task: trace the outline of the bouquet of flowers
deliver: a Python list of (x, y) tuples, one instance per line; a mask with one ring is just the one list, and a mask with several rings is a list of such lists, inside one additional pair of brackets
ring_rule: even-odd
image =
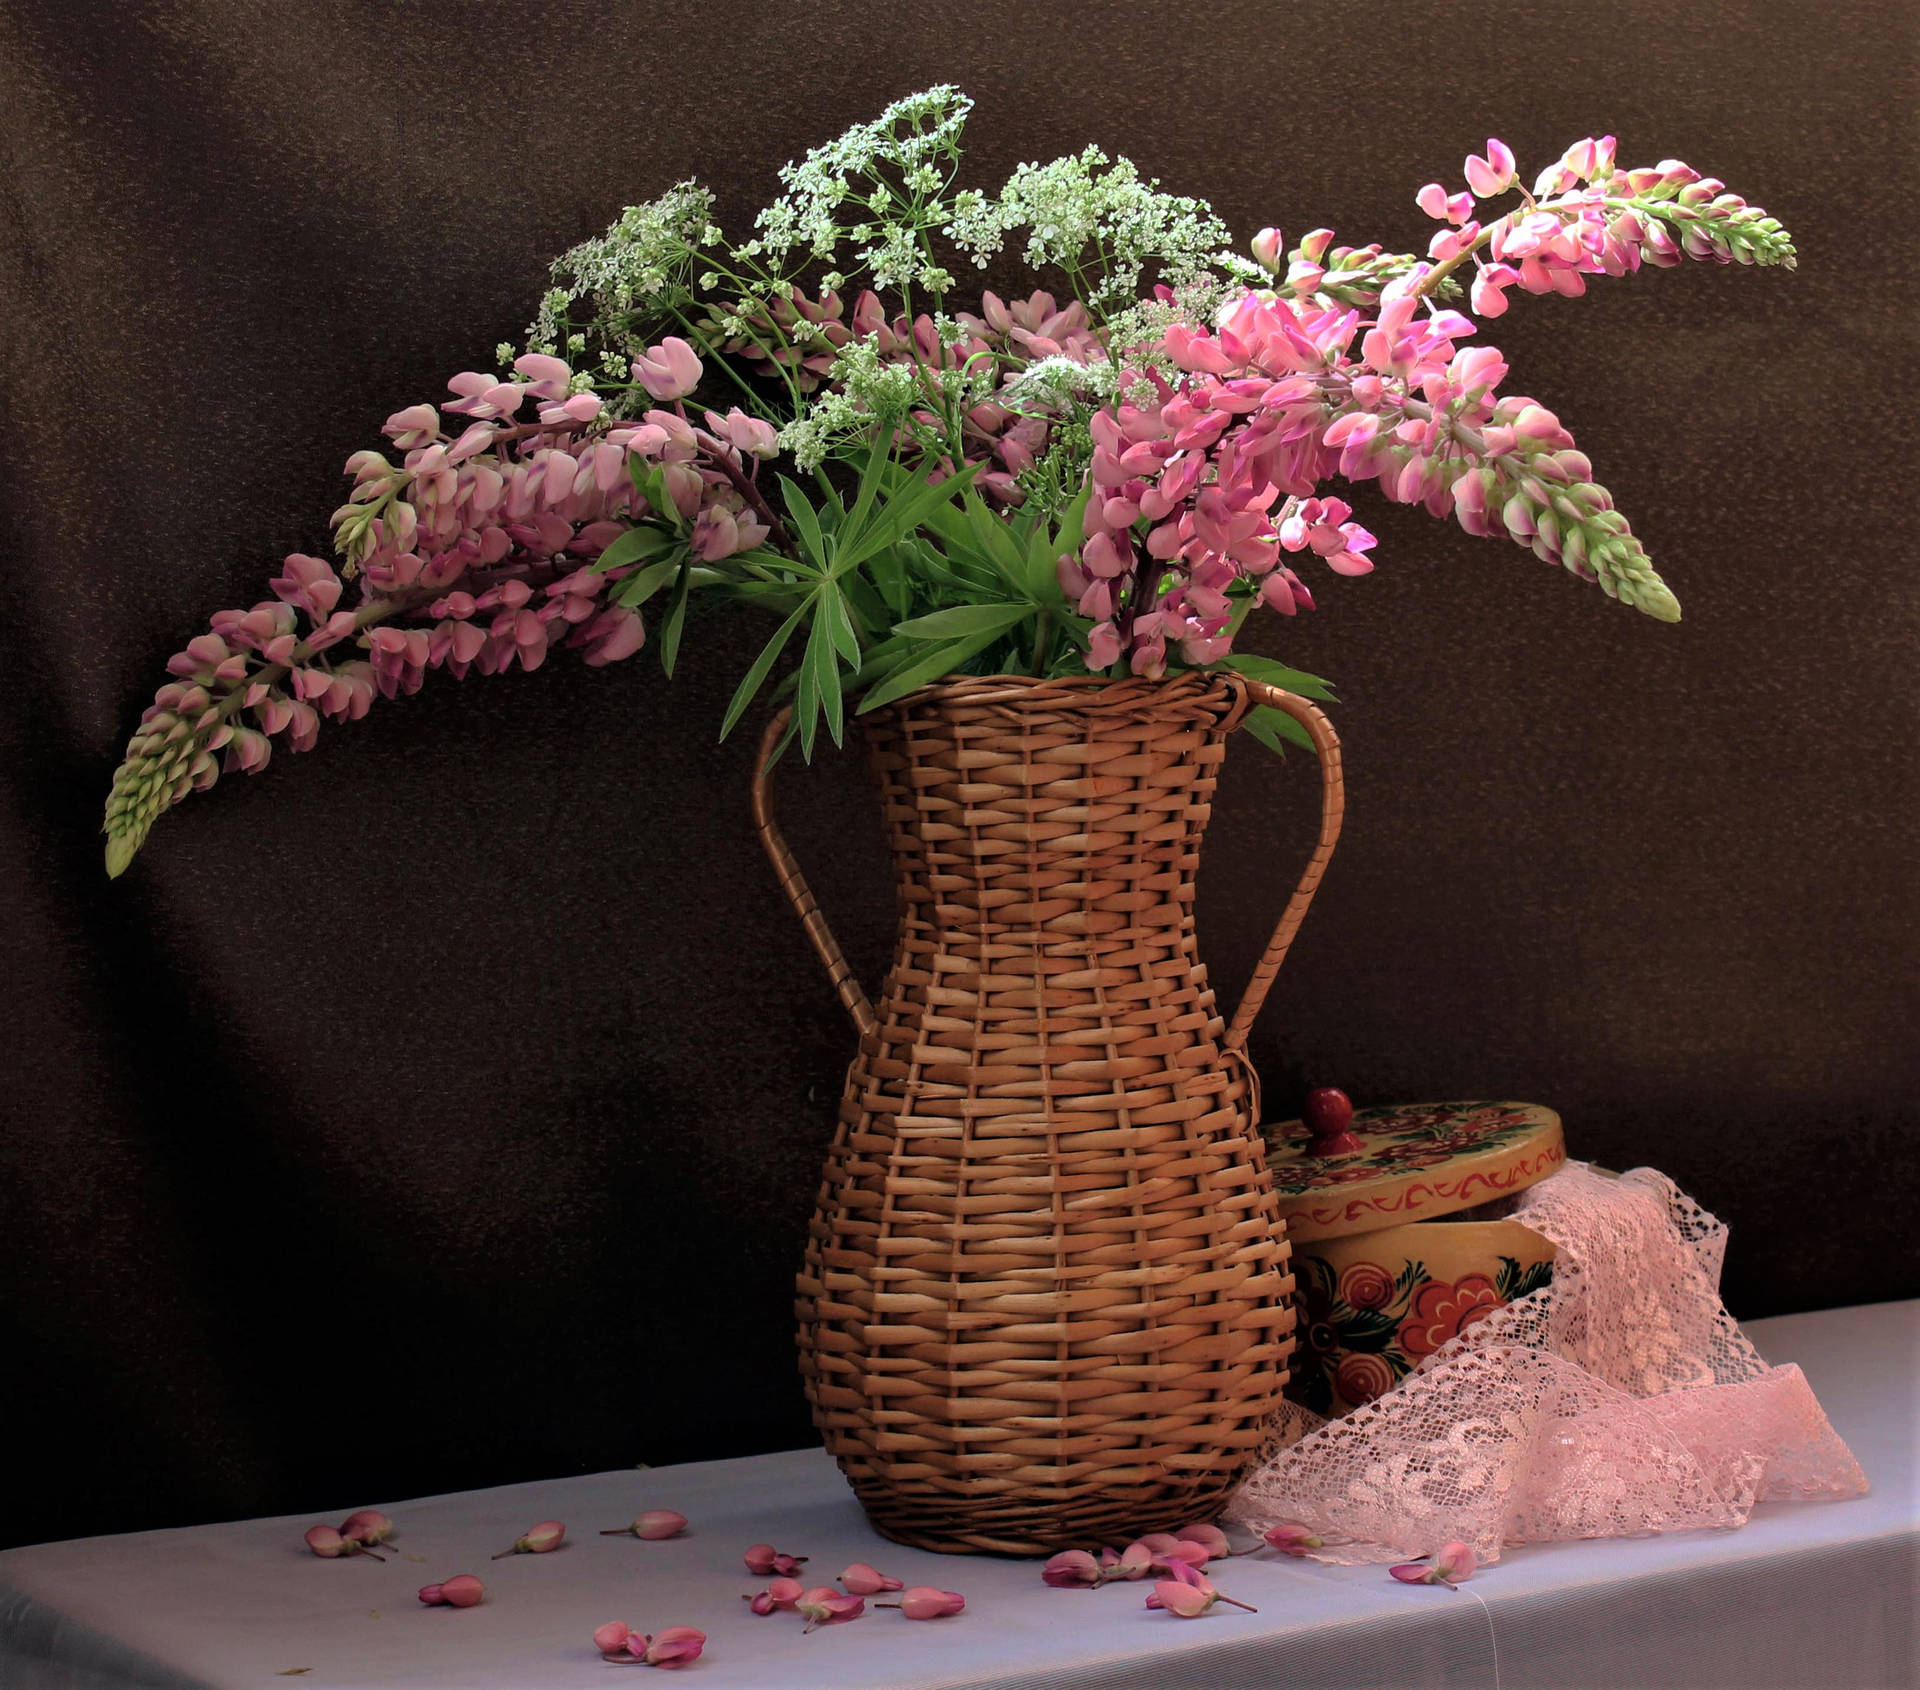
[[(498, 370), (454, 375), (446, 400), (401, 408), (383, 426), (388, 445), (347, 459), (353, 491), (332, 517), (336, 561), (294, 553), (253, 608), (224, 610), (179, 653), (129, 744), (106, 806), (107, 872), (122, 873), (160, 812), (229, 771), (265, 768), (275, 742), (309, 750), (323, 718), (356, 718), (443, 667), (457, 676), (536, 668), (560, 645), (601, 666), (653, 645), (671, 676), (693, 593), (739, 601), (773, 625), (719, 724), (724, 736), (765, 688), (792, 700), (792, 732), (809, 757), (820, 733), (950, 674), (1117, 675), (1224, 666), (1321, 698), (1324, 682), (1232, 647), (1251, 612), (1311, 609), (1308, 560), (1344, 576), (1368, 573), (1375, 540), (1322, 485), (1336, 477), (1523, 546), (1657, 620), (1677, 620), (1678, 604), (1562, 423), (1536, 400), (1500, 392), (1508, 365), (1492, 345), (1462, 345), (1520, 291), (1581, 295), (1589, 278), (1696, 259), (1793, 267), (1794, 248), (1778, 221), (1680, 162), (1618, 168), (1613, 137), (1580, 140), (1525, 189), (1504, 143), (1465, 160), (1463, 190), (1430, 182), (1415, 200), (1441, 226), (1423, 257), (1262, 229), (1242, 253), (1205, 201), (1173, 195), (1098, 148), (1013, 172), (996, 194), (959, 184), (965, 95), (943, 86), (906, 98), (780, 172), (784, 190), (738, 244), (715, 224), (711, 194), (685, 181), (561, 257), (523, 348), (498, 347)], [(1017, 300), (962, 295), (958, 278), (1013, 246), (1046, 289)], [(1302, 729), (1264, 708), (1247, 725), (1275, 749)]]

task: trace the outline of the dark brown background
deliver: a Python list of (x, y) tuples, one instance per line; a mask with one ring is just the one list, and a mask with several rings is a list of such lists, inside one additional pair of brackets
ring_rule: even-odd
[[(0, 1344), (10, 1410), (7, 1542), (287, 1509), (334, 1517), (359, 1502), (555, 1473), (791, 1446), (809, 1437), (789, 1350), (789, 1290), (849, 1033), (753, 842), (746, 809), (748, 735), (716, 749), (715, 725), (754, 631), (703, 620), (670, 688), (652, 659), (430, 688), (169, 816), (124, 881), (103, 879), (95, 830), (109, 770), (166, 657), (218, 606), (252, 603), (288, 548), (322, 549), (344, 455), (525, 324), (551, 255), (685, 174), (713, 182), (736, 229), (770, 193), (773, 168), (906, 90), (953, 79), (973, 91), (976, 179), (1098, 139), (1251, 231), (1332, 222), (1351, 240), (1425, 241), (1411, 193), (1498, 131), (1531, 174), (1574, 137), (1612, 128), (1626, 163), (1680, 155), (1778, 213), (1799, 238), (1800, 272), (1653, 271), (1575, 301), (1520, 299), (1494, 333), (1526, 390), (1563, 413), (1684, 600), (1687, 621), (1658, 627), (1527, 556), (1360, 495), (1382, 566), (1364, 582), (1326, 580), (1318, 615), (1261, 629), (1261, 648), (1337, 679), (1352, 780), (1348, 837), (1256, 1040), (1276, 1110), (1310, 1081), (1344, 1083), (1360, 1102), (1486, 1094), (1554, 1103), (1582, 1156), (1662, 1166), (1734, 1227), (1727, 1294), (1743, 1316), (1915, 1294), (1912, 439), (1912, 15), (1900, 0), (1747, 7), (1613, 4), (718, 6), (5, 1), (0, 10), (6, 616), (1, 621), (6, 1119)], [(1228, 993), (1243, 979), (1311, 838), (1312, 768), (1235, 754), (1203, 878), (1202, 943)], [(791, 837), (866, 976), (883, 966), (890, 926), (871, 802), (850, 758), (782, 772)]]

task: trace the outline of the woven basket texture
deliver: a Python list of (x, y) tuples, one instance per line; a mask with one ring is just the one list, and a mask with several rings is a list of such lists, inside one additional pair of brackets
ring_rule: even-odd
[(1237, 1045), (1279, 958), (1272, 948), (1229, 1038), (1194, 942), (1194, 879), (1227, 736), (1250, 708), (1249, 686), (1233, 676), (1189, 674), (1158, 682), (956, 677), (865, 719), (892, 855), (900, 923), (895, 957), (876, 1006), (850, 976), (756, 789), (767, 847), (860, 1029), (798, 1285), (799, 1359), (817, 1425), (878, 1530), (900, 1541), (940, 1551), (1030, 1554), (1111, 1542), (1213, 1516), (1258, 1450), (1285, 1383), (1293, 1323), (1288, 1250), (1263, 1156), (1256, 1081)]

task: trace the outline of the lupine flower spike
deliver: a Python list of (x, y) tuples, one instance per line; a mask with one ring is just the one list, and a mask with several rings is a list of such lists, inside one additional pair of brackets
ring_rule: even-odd
[[(1508, 367), (1496, 347), (1462, 345), (1520, 291), (1577, 297), (1592, 279), (1695, 260), (1793, 268), (1796, 252), (1780, 222), (1679, 160), (1621, 169), (1608, 136), (1582, 138), (1523, 189), (1512, 149), (1495, 137), (1461, 164), (1464, 185), (1428, 182), (1414, 199), (1439, 226), (1424, 257), (1333, 244), (1331, 229), (1313, 229), (1288, 253), (1277, 227), (1253, 236), (1250, 262), (1223, 252), (1229, 233), (1203, 203), (1155, 193), (1125, 159), (1092, 174), (1088, 155), (1019, 170), (998, 198), (963, 192), (910, 226), (891, 223), (816, 153), (809, 211), (783, 199), (745, 249), (729, 249), (704, 190), (686, 183), (561, 261), (528, 350), (503, 371), (457, 373), (439, 404), (408, 404), (385, 421), (386, 447), (347, 458), (350, 492), (331, 520), (337, 562), (291, 553), (258, 602), (221, 611), (174, 656), (115, 773), (104, 816), (108, 874), (122, 874), (160, 813), (229, 773), (263, 770), (276, 749), (312, 749), (324, 722), (352, 720), (443, 670), (457, 677), (537, 668), (563, 647), (594, 667), (629, 658), (648, 641), (644, 607), (666, 605), (656, 645), (671, 675), (692, 589), (777, 605), (804, 598), (818, 686), (799, 733), (805, 753), (822, 718), (838, 740), (842, 698), (883, 646), (898, 660), (872, 697), (928, 660), (917, 636), (894, 636), (875, 580), (847, 600), (822, 590), (804, 540), (821, 516), (788, 477), (776, 512), (760, 482), (765, 463), (785, 451), (801, 476), (884, 449), (905, 486), (959, 480), (993, 509), (1080, 514), (1047, 535), (1056, 581), (1028, 583), (1036, 618), (946, 658), (1032, 664), (1032, 673), (1162, 673), (1226, 662), (1249, 609), (1312, 610), (1312, 560), (1341, 577), (1369, 572), (1376, 539), (1325, 486), (1335, 477), (1523, 547), (1653, 618), (1677, 620), (1679, 604), (1560, 419), (1530, 397), (1499, 392)], [(934, 228), (984, 267), (1016, 228), (1029, 230), (1028, 258), (1078, 268), (1086, 244), (1118, 253), (1087, 300), (983, 295), (970, 313), (919, 238)], [(733, 295), (698, 253), (706, 245), (778, 264), (853, 249), (882, 290), (909, 282), (930, 307), (911, 318), (870, 289), (843, 300), (837, 283)], [(910, 97), (846, 138), (859, 150), (911, 123), (916, 176), (929, 120), (950, 160), (970, 101), (946, 87)], [(976, 602), (948, 569), (908, 567), (907, 596), (937, 612)], [(760, 380), (768, 415), (707, 409), (696, 393)], [(1063, 646), (1064, 622), (1033, 593), (1056, 585), (1087, 626)], [(735, 723), (795, 626), (778, 634), (726, 720)], [(687, 336), (635, 337), (670, 301)]]
[(479, 1579), (472, 1575), (459, 1575), (440, 1583), (420, 1587), (418, 1594), (419, 1600), (428, 1606), (443, 1605), (456, 1608), (465, 1608), (477, 1605), (484, 1599), (485, 1587)]
[(959, 1614), (965, 1609), (965, 1599), (960, 1593), (941, 1590), (935, 1587), (918, 1586), (905, 1589), (899, 1602), (873, 1604), (880, 1608), (898, 1608), (908, 1619), (917, 1620), (933, 1619)]
[(562, 1522), (548, 1521), (536, 1525), (507, 1549), (496, 1554), (491, 1558), (496, 1560), (517, 1554), (541, 1554), (557, 1549), (564, 1541), (566, 1528)]
[(803, 1632), (811, 1632), (816, 1626), (843, 1623), (859, 1618), (865, 1611), (865, 1599), (858, 1595), (843, 1593), (831, 1587), (814, 1587), (803, 1592), (793, 1606), (808, 1619)]
[(855, 1562), (844, 1570), (840, 1579), (846, 1590), (854, 1594), (864, 1596), (903, 1590), (903, 1582), (880, 1573), (869, 1564)]
[(757, 1543), (745, 1551), (744, 1560), (748, 1571), (762, 1577), (774, 1574), (790, 1578), (808, 1558), (776, 1551), (771, 1544)]
[(387, 1558), (377, 1554), (365, 1543), (331, 1526), (317, 1525), (306, 1532), (303, 1540), (314, 1555), (324, 1558), (336, 1558), (355, 1555), (365, 1555), (382, 1563)]
[(688, 1522), (685, 1516), (673, 1510), (657, 1509), (645, 1511), (636, 1517), (627, 1527), (602, 1530), (598, 1535), (631, 1535), (644, 1540), (663, 1540), (677, 1535), (686, 1529)]
[(1466, 1543), (1456, 1540), (1445, 1545), (1431, 1557), (1417, 1557), (1414, 1561), (1389, 1567), (1391, 1577), (1407, 1583), (1458, 1585), (1471, 1577), (1477, 1565), (1477, 1559), (1473, 1551)]

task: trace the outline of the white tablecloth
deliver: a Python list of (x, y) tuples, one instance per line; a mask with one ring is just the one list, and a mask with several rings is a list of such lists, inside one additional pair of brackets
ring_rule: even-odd
[[(698, 1625), (711, 1641), (685, 1681), (712, 1690), (1298, 1690), (1399, 1686), (1650, 1686), (1859, 1690), (1914, 1682), (1916, 1361), (1920, 1351), (1920, 1302), (1785, 1317), (1748, 1328), (1768, 1361), (1798, 1361), (1874, 1485), (1871, 1496), (1833, 1504), (1764, 1504), (1745, 1530), (1519, 1548), (1460, 1590), (1394, 1584), (1382, 1569), (1239, 1557), (1212, 1569), (1220, 1588), (1260, 1608), (1257, 1616), (1222, 1607), (1194, 1622), (1144, 1610), (1138, 1584), (1083, 1591), (1044, 1588), (1033, 1563), (907, 1551), (876, 1536), (821, 1451), (586, 1476), (391, 1504), (350, 1494), (322, 1516), (258, 1520), (50, 1544), (0, 1553), (0, 1686), (7, 1690), (248, 1690), (282, 1684), (374, 1690), (541, 1690), (608, 1682), (589, 1634), (610, 1617), (644, 1628)], [(739, 1596), (758, 1587), (739, 1556), (755, 1540), (806, 1555), (822, 1583), (860, 1559), (906, 1580), (963, 1591), (966, 1614), (919, 1624), (887, 1611), (803, 1636), (794, 1615), (752, 1616)], [(302, 1548), (303, 1529), (365, 1505), (384, 1506), (401, 1529), (392, 1561), (321, 1561)], [(659, 1543), (593, 1535), (649, 1507), (676, 1507), (694, 1522), (684, 1537)], [(489, 1602), (471, 1610), (422, 1609), (417, 1586), (469, 1570), (487, 1581)], [(546, 1517), (568, 1522), (570, 1545), (545, 1556), (487, 1557)]]

